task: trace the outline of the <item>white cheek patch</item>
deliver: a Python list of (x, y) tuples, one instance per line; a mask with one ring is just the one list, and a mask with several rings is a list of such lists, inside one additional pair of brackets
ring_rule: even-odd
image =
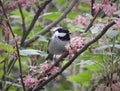
[(61, 37), (63, 37), (67, 34), (65, 33), (59, 33), (60, 38)]
[(67, 34), (65, 33), (60, 33), (57, 31), (53, 34), (53, 38), (56, 37), (61, 36), (59, 37), (63, 37)]

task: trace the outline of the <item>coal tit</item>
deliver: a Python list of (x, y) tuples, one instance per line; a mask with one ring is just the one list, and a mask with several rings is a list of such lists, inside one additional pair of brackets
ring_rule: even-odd
[(46, 60), (53, 60), (53, 56), (55, 55), (59, 55), (65, 52), (66, 50), (65, 46), (68, 42), (69, 44), (70, 38), (70, 33), (68, 29), (66, 28), (58, 27), (53, 29), (53, 33), (51, 38), (48, 44), (48, 50), (47, 48), (48, 52), (48, 57), (47, 55)]

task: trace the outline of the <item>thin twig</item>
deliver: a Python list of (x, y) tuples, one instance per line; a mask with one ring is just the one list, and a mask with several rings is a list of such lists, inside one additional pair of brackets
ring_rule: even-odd
[(93, 24), (95, 20), (99, 14), (101, 10), (99, 9), (96, 13), (94, 17), (93, 18), (90, 23), (85, 30), (86, 33), (89, 29), (90, 29)]
[(41, 83), (32, 90), (33, 91), (37, 91), (42, 88), (44, 87), (42, 86), (44, 86), (49, 82), (59, 75), (67, 68), (71, 65), (78, 56), (86, 50), (87, 50), (88, 47), (92, 44), (99, 40), (107, 31), (109, 28), (115, 24), (114, 20), (113, 22), (112, 22), (105, 26), (101, 32), (102, 33), (100, 33), (93, 39), (86, 44), (85, 44), (83, 48), (81, 48), (69, 61), (60, 69), (62, 70), (60, 70), (53, 75), (45, 81)]
[[(17, 41), (15, 41), (16, 43), (16, 49), (18, 57), (19, 64), (20, 70), (20, 75), (21, 81), (23, 88), (24, 91), (25, 91), (25, 87), (24, 84), (23, 80), (22, 76), (23, 78), (22, 73), (22, 68), (21, 61), (20, 57), (19, 50), (17, 43)], [(5, 9), (1, 0), (0, 0), (0, 4), (2, 8), (3, 12), (4, 15), (7, 21), (6, 22), (8, 26), (9, 30), (10, 30), (13, 37), (15, 40), (15, 36), (10, 24), (9, 21), (8, 17), (5, 11)]]
[(33, 28), (38, 18), (42, 12), (45, 8), (52, 0), (45, 0), (44, 4), (40, 7), (39, 8), (32, 21), (28, 29), (25, 33), (25, 36), (24, 34), (21, 40), (21, 44), (20, 44), (22, 48), (24, 46), (24, 42), (29, 34)]
[(22, 20), (23, 32), (23, 36), (24, 36), (26, 31), (26, 27), (25, 18), (20, 4), (18, 4), (19, 9)]
[(40, 35), (44, 35), (46, 33), (53, 27), (59, 23), (59, 22), (63, 20), (72, 9), (74, 6), (78, 1), (79, 0), (72, 0), (72, 2), (70, 4), (61, 15), (59, 18), (58, 18), (53, 22), (47, 26), (37, 34), (30, 39), (29, 38), (26, 42), (25, 40), (24, 47), (25, 47), (29, 45), (31, 43), (38, 39)]
[(95, 0), (91, 0), (91, 15), (94, 16), (94, 13), (95, 9), (93, 9), (93, 6), (95, 2)]

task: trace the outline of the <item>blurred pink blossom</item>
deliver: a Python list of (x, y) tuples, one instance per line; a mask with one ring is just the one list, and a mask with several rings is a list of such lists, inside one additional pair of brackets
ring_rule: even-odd
[(110, 5), (109, 3), (109, 5), (103, 4), (102, 7), (103, 5), (103, 10), (108, 17), (112, 17), (114, 12), (116, 11), (116, 5), (114, 4)]
[[(26, 5), (30, 5), (30, 0), (19, 0), (15, 1), (9, 1), (7, 5), (8, 9), (13, 9), (16, 5), (20, 4), (19, 5), (23, 7)], [(35, 4), (38, 0), (34, 0)]]
[(7, 5), (8, 9), (12, 9), (16, 6), (17, 2), (15, 1), (10, 1), (10, 3), (9, 1)]
[(88, 4), (91, 4), (91, 0), (86, 0), (84, 1)]
[(56, 73), (59, 68), (59, 67), (54, 66), (50, 71), (49, 73), (53, 75), (54, 74)]
[(30, 66), (30, 71), (31, 71), (35, 72), (37, 68), (37, 66), (34, 66), (30, 65), (29, 68)]
[(102, 0), (102, 4), (108, 4), (109, 2), (109, 0)]
[(14, 45), (13, 45), (15, 49), (17, 45), (17, 43), (19, 39), (17, 35), (16, 34), (13, 40), (14, 40)]
[(40, 1), (38, 0), (33, 0), (34, 3), (38, 3)]
[(2, 24), (1, 26), (2, 32), (2, 34), (7, 42), (9, 39), (9, 34), (10, 34), (8, 30), (7, 32), (7, 28), (6, 24)]
[(119, 18), (115, 21), (116, 23), (116, 27), (119, 28), (120, 28), (120, 18)]
[(17, 3), (18, 4), (22, 6), (29, 5), (30, 4), (30, 0), (18, 0)]
[(12, 60), (16, 60), (18, 57), (17, 53), (15, 51), (12, 55), (11, 53), (11, 58)]
[(116, 9), (116, 4), (111, 3), (113, 4), (108, 4), (109, 1), (105, 0), (107, 1), (104, 1), (104, 4), (94, 4), (93, 6), (93, 10), (94, 8), (97, 12), (99, 9), (103, 10), (108, 17), (112, 17), (114, 12), (115, 12), (117, 8)]
[(29, 88), (33, 88), (35, 85), (39, 83), (39, 79), (38, 81), (37, 79), (32, 77), (31, 75), (27, 75), (26, 78), (26, 80), (24, 82), (25, 86)]
[(41, 64), (41, 67), (42, 71), (46, 71), (49, 67), (49, 64), (47, 62), (43, 62), (45, 63)]
[(73, 22), (75, 24), (81, 24), (85, 26), (87, 25), (86, 18), (82, 16), (78, 15)]
[(93, 9), (95, 9), (95, 11), (99, 11), (97, 10), (102, 9), (102, 4), (93, 4)]
[(70, 57), (77, 52), (77, 48), (78, 49), (84, 45), (85, 43), (85, 39), (81, 36), (78, 37), (78, 36), (71, 38), (70, 43), (70, 45), (67, 45), (66, 48), (69, 53), (69, 57)]

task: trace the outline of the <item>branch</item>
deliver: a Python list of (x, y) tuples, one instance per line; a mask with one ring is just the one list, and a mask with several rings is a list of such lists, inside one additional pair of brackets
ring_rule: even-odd
[(59, 18), (47, 26), (37, 34), (30, 39), (26, 41), (25, 40), (24, 47), (25, 47), (29, 45), (29, 44), (33, 42), (39, 38), (39, 35), (43, 35), (47, 32), (54, 26), (60, 22), (60, 21), (64, 19), (74, 6), (78, 1), (79, 0), (72, 0), (72, 1), (68, 7), (67, 9), (66, 7), (66, 9)]
[[(15, 41), (16, 45), (15, 44), (17, 53), (19, 63), (20, 73), (21, 82), (23, 87), (23, 90), (25, 91), (25, 87), (24, 84), (23, 80), (22, 76), (23, 78), (22, 73), (22, 68), (20, 56), (19, 49), (17, 43), (17, 41)], [(2, 8), (3, 12), (4, 15), (7, 21), (6, 22), (10, 31), (12, 35), (13, 39), (15, 39), (15, 35), (9, 22), (8, 16), (7, 15), (5, 11), (5, 9), (1, 0), (0, 0), (0, 4)]]
[(27, 37), (33, 28), (38, 18), (42, 12), (45, 8), (52, 0), (45, 0), (44, 4), (40, 7), (39, 8), (31, 23), (28, 29), (25, 33), (25, 36), (24, 34), (21, 40), (21, 44), (20, 44), (22, 48), (24, 46), (24, 42)]
[(94, 16), (94, 14), (95, 12), (94, 13), (95, 9), (94, 11), (93, 6), (95, 2), (95, 0), (91, 0), (91, 15)]
[(94, 17), (93, 18), (90, 23), (85, 30), (86, 33), (89, 29), (90, 29), (94, 22), (97, 17), (101, 11), (100, 8), (96, 13)]
[(49, 82), (59, 75), (67, 68), (71, 65), (78, 56), (86, 50), (87, 50), (88, 47), (92, 44), (99, 40), (107, 31), (109, 28), (115, 24), (114, 20), (113, 22), (112, 22), (105, 26), (101, 32), (102, 33), (99, 33), (96, 37), (86, 44), (85, 44), (83, 48), (81, 48), (69, 61), (60, 69), (62, 70), (60, 70), (53, 75), (45, 81), (41, 83), (32, 90), (33, 91), (37, 91), (42, 88), (44, 87), (42, 86), (44, 86)]
[(19, 9), (21, 16), (22, 20), (23, 32), (23, 37), (25, 34), (26, 30), (25, 17), (24, 17), (22, 9), (20, 4), (18, 4)]

